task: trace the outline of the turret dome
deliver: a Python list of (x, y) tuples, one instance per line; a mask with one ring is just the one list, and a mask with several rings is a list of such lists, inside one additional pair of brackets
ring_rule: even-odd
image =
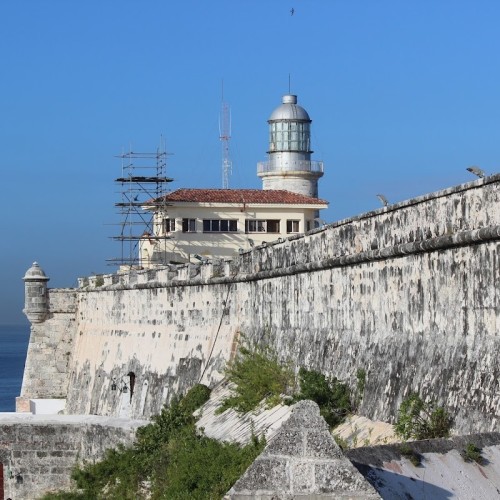
[(282, 100), (282, 104), (275, 109), (270, 116), (268, 122), (279, 121), (283, 120), (304, 121), (310, 122), (311, 120), (306, 110), (297, 104), (297, 96), (288, 94), (283, 96)]
[(34, 262), (30, 268), (27, 271), (24, 277), (23, 278), (24, 281), (48, 281), (49, 279), (46, 275), (42, 268), (41, 268), (37, 262)]

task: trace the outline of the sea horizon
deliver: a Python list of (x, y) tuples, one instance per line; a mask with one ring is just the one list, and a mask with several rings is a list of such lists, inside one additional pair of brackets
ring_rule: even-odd
[(21, 388), (24, 369), (30, 332), (30, 324), (0, 324), (0, 412), (11, 412), (15, 411), (15, 398), (20, 395)]

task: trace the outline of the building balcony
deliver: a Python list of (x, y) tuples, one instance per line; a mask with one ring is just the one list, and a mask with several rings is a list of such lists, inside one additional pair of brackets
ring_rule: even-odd
[(258, 162), (257, 167), (257, 175), (262, 174), (276, 172), (290, 172), (294, 171), (299, 172), (310, 172), (323, 174), (324, 170), (323, 161), (301, 160), (291, 160), (293, 161), (279, 162), (269, 162), (271, 161)]

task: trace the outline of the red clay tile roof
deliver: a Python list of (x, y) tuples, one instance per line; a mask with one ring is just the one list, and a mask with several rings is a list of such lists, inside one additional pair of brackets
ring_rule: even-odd
[(304, 205), (315, 204), (321, 204), (328, 205), (327, 201), (317, 198), (308, 197), (303, 195), (283, 190), (238, 189), (187, 189), (181, 188), (166, 195), (164, 199), (168, 202), (189, 202), (212, 203), (244, 203), (267, 204), (300, 204)]

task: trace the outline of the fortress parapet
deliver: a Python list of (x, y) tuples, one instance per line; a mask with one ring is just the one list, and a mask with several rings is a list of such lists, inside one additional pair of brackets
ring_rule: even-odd
[(500, 236), (500, 173), (489, 177), (404, 201), (350, 218), (323, 225), (304, 234), (295, 234), (256, 246), (250, 249), (241, 249), (235, 259), (203, 259), (198, 263), (170, 264), (160, 267), (145, 269), (131, 267), (128, 271), (78, 278), (79, 290), (88, 292), (218, 284), (252, 281), (364, 264), (394, 258), (473, 245), (498, 240)]
[(49, 305), (47, 289), (47, 283), (49, 279), (36, 261), (34, 262), (30, 269), (29, 268), (22, 280), (25, 282), (25, 307), (23, 311), (31, 323), (41, 323), (46, 319), (49, 309)]

